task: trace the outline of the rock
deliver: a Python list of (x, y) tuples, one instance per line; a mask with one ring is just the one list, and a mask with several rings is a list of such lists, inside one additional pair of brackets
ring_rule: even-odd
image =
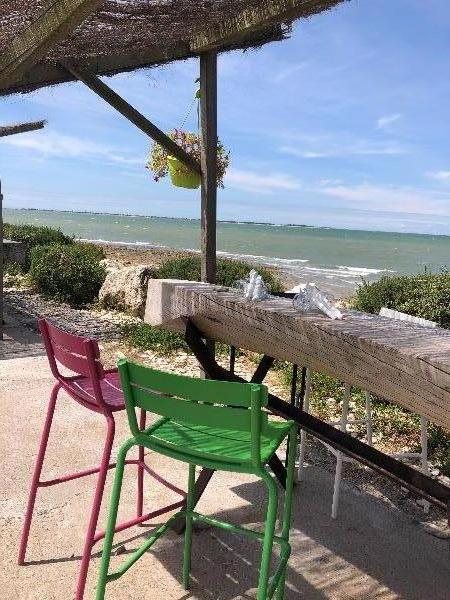
[(148, 282), (154, 273), (153, 269), (146, 265), (142, 265), (123, 267), (112, 261), (108, 261), (107, 267), (107, 275), (99, 293), (99, 302), (102, 307), (106, 308), (126, 311), (135, 316), (142, 318), (144, 314)]

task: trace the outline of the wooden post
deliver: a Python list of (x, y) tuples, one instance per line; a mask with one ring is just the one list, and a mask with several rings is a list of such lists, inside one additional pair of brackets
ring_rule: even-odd
[(201, 198), (201, 277), (203, 282), (216, 283), (216, 230), (217, 208), (217, 52), (213, 50), (200, 54), (200, 85), (201, 91), (200, 104), (201, 138), (201, 165), (202, 175)]

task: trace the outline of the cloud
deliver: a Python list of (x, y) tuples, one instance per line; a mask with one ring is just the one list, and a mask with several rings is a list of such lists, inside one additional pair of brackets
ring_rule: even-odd
[(368, 209), (376, 211), (423, 214), (444, 215), (450, 215), (450, 196), (443, 195), (431, 190), (414, 189), (403, 186), (386, 186), (365, 183), (353, 186), (347, 185), (327, 186), (318, 189), (324, 194), (343, 201), (350, 206), (355, 205), (360, 209)]
[(428, 171), (427, 176), (435, 180), (439, 181), (450, 182), (450, 171), (446, 171), (442, 170), (443, 171), (429, 172)]
[(327, 145), (327, 148), (323, 148), (315, 150), (304, 150), (300, 148), (292, 146), (282, 146), (279, 150), (280, 152), (304, 159), (333, 158), (341, 158), (351, 156), (391, 156), (408, 154), (409, 150), (397, 142), (383, 143), (375, 142), (364, 140), (354, 142), (340, 144), (336, 142), (332, 142)]
[(389, 130), (393, 124), (399, 120), (403, 117), (403, 115), (399, 113), (395, 113), (397, 114), (386, 115), (381, 117), (377, 119), (376, 125), (377, 129), (385, 130)]
[(106, 145), (75, 137), (61, 134), (54, 132), (38, 132), (5, 138), (1, 141), (7, 145), (32, 151), (44, 157), (72, 158), (85, 159), (94, 159), (109, 163), (116, 163), (124, 165), (141, 165), (145, 162), (142, 158), (130, 157), (124, 155), (112, 148)]
[(274, 193), (278, 191), (283, 191), (287, 192), (301, 190), (301, 182), (288, 174), (282, 173), (272, 173), (262, 174), (258, 172), (245, 170), (234, 169), (230, 169), (225, 178), (225, 186), (243, 190), (250, 192), (265, 193)]
[(274, 83), (280, 83), (293, 76), (296, 72), (303, 70), (307, 66), (308, 62), (300, 62), (298, 63), (291, 64), (285, 67), (280, 69), (273, 75), (269, 79)]

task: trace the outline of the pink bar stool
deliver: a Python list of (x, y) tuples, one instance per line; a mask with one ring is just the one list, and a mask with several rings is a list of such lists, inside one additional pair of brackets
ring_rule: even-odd
[[(34, 470), (21, 539), (18, 561), (19, 565), (24, 564), (32, 517), (38, 488), (48, 487), (97, 473), (97, 481), (82, 556), (75, 599), (82, 600), (93, 546), (104, 537), (104, 531), (97, 532), (97, 524), (108, 470), (115, 467), (115, 463), (109, 463), (115, 432), (114, 412), (125, 410), (125, 405), (117, 369), (105, 370), (101, 364), (98, 343), (94, 340), (81, 337), (63, 331), (45, 320), (40, 320), (39, 324), (51, 370), (56, 380), (51, 395)], [(69, 396), (86, 408), (104, 416), (107, 424), (107, 431), (100, 466), (75, 473), (69, 474), (50, 480), (41, 480), (41, 474), (58, 395), (62, 388)], [(137, 459), (126, 460), (127, 464), (137, 465), (137, 517), (116, 526), (118, 532), (146, 521), (157, 516), (181, 507), (186, 496), (185, 492), (172, 485), (147, 466), (144, 459), (144, 448), (139, 446)], [(143, 515), (143, 495), (144, 471), (162, 484), (180, 495), (182, 499), (172, 504)], [(140, 414), (140, 428), (145, 430), (146, 414), (143, 409)], [(62, 375), (58, 368), (58, 363), (73, 373), (73, 376)]]

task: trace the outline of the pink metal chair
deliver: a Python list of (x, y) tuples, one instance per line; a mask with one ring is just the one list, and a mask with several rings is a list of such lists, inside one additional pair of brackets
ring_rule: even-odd
[[(38, 488), (51, 486), (97, 473), (97, 482), (83, 550), (75, 600), (82, 600), (93, 546), (105, 536), (103, 531), (97, 532), (97, 524), (108, 469), (115, 467), (115, 463), (110, 464), (110, 458), (115, 432), (114, 412), (125, 410), (125, 405), (117, 369), (104, 370), (101, 362), (98, 344), (95, 340), (83, 338), (63, 331), (45, 320), (40, 320), (39, 324), (51, 370), (56, 380), (51, 395), (34, 470), (21, 539), (18, 561), (19, 565), (24, 564), (34, 506)], [(107, 424), (107, 431), (100, 466), (49, 480), (41, 480), (41, 474), (58, 394), (62, 388), (70, 397), (88, 409), (104, 416)], [(165, 480), (146, 465), (144, 458), (144, 448), (139, 446), (137, 459), (126, 460), (127, 464), (137, 465), (137, 517), (116, 526), (118, 532), (180, 507), (186, 497), (185, 493)], [(143, 515), (143, 488), (145, 471), (161, 483), (181, 496), (181, 500), (147, 514)], [(140, 428), (145, 430), (146, 414), (143, 409), (140, 414)], [(70, 376), (60, 374), (58, 363), (75, 374)]]

